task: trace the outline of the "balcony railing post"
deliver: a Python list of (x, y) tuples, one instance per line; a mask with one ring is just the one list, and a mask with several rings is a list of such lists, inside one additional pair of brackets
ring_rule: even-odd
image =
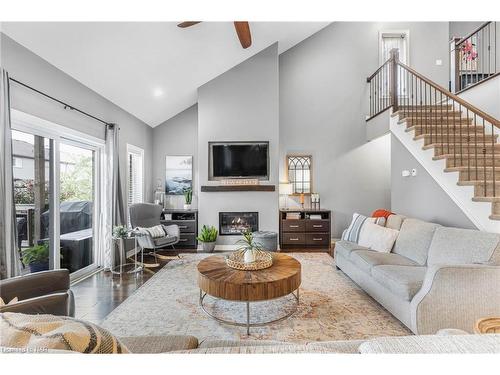
[(460, 71), (460, 49), (457, 44), (462, 38), (453, 38), (450, 42), (450, 80), (451, 86), (450, 88), (451, 92), (455, 93), (461, 90)]
[(399, 49), (393, 49), (390, 51), (391, 65), (390, 90), (390, 96), (392, 100), (393, 112), (398, 112), (398, 71), (399, 53)]

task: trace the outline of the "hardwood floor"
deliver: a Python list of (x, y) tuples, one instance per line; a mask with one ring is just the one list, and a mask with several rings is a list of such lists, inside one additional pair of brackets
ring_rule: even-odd
[[(171, 260), (163, 260), (159, 259), (160, 266), (153, 268), (147, 268), (142, 272), (131, 274), (115, 275), (108, 271), (102, 271), (95, 274), (74, 284), (71, 288), (75, 296), (76, 312), (75, 317), (99, 324), (106, 316), (132, 294), (159, 270)], [(153, 262), (154, 258), (149, 256), (144, 256), (144, 263)], [(183, 250), (182, 253), (193, 252), (197, 251)], [(177, 255), (177, 253), (169, 252), (169, 255)]]
[[(101, 271), (85, 279), (74, 284), (71, 288), (75, 296), (76, 310), (76, 317), (82, 319), (99, 324), (103, 321), (106, 316), (133, 293), (171, 260), (163, 260), (159, 259), (160, 266), (155, 268), (147, 268), (142, 272), (135, 274), (114, 275), (110, 272)], [(154, 261), (153, 257), (145, 256), (144, 261), (146, 263)], [(183, 249), (180, 253), (192, 253), (197, 250), (187, 250)], [(169, 252), (168, 255), (177, 255), (177, 253)], [(300, 251), (299, 249), (294, 251)]]

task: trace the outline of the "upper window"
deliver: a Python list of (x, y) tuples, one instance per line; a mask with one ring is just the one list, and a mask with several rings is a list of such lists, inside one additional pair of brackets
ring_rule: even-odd
[(312, 191), (312, 181), (311, 177), (312, 157), (309, 155), (288, 155), (287, 158), (288, 174), (288, 178), (292, 186), (293, 194), (310, 194)]
[(13, 167), (16, 168), (23, 168), (23, 160), (21, 158), (13, 157)]
[(144, 200), (144, 150), (133, 145), (127, 144), (127, 196), (128, 206), (137, 203), (142, 203)]
[(404, 64), (408, 65), (409, 59), (409, 31), (400, 30), (395, 30), (393, 31), (381, 31), (379, 43), (380, 43), (380, 54), (379, 52), (380, 60), (380, 65), (381, 65), (390, 58), (390, 51), (393, 49), (399, 49), (399, 60)]

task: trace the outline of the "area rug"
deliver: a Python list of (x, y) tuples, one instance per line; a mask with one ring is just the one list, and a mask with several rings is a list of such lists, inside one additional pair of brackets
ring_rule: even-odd
[[(197, 277), (196, 264), (208, 254), (183, 254), (179, 260), (174, 260), (168, 264), (107, 316), (102, 325), (118, 336), (155, 335), (168, 334), (196, 336), (199, 340), (212, 339), (237, 340), (275, 340), (293, 342), (362, 339), (380, 336), (394, 336), (412, 334), (407, 328), (376, 302), (340, 271), (336, 270), (333, 258), (324, 253), (291, 253), (302, 265), (302, 284), (300, 290), (300, 303), (296, 312), (287, 319), (267, 326), (251, 328), (251, 335), (247, 337), (245, 328), (220, 323), (207, 316), (199, 306), (199, 290), (196, 283)], [(252, 322), (260, 322), (278, 317), (293, 308), (293, 296), (266, 302), (251, 303), (251, 312)], [(211, 312), (230, 320), (246, 321), (245, 303), (217, 300), (207, 296), (206, 305)]]

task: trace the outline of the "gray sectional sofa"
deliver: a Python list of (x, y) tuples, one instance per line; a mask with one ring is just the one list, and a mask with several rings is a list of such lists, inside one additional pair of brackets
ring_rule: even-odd
[(500, 234), (448, 227), (398, 215), (392, 215), (388, 218), (386, 226), (400, 231), (391, 253), (380, 253), (347, 241), (340, 241), (335, 243), (335, 252), (336, 266), (416, 334), (433, 334), (444, 328), (456, 328), (473, 333), (475, 322), (480, 318), (490, 316), (500, 316)]

